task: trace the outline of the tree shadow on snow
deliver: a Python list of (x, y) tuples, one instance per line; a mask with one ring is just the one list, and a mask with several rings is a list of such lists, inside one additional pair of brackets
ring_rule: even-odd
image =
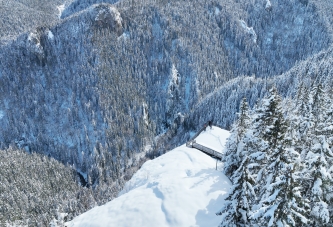
[(196, 224), (198, 227), (217, 226), (218, 226), (221, 221), (219, 217), (220, 216), (216, 216), (216, 212), (218, 212), (222, 207), (222, 205), (228, 193), (219, 195), (217, 199), (211, 199), (207, 207), (203, 209), (198, 211), (195, 217), (196, 219)]
[[(222, 205), (224, 202), (224, 200), (227, 196), (231, 186), (231, 182), (229, 180), (225, 175), (220, 172), (221, 174), (218, 175), (215, 182), (211, 187), (207, 193), (208, 194), (213, 193), (217, 191), (222, 191), (220, 195), (215, 199), (211, 199), (206, 207), (198, 211), (195, 217), (196, 219), (196, 225), (200, 227), (213, 226), (218, 226), (218, 225), (221, 221), (219, 217), (220, 216), (216, 216), (216, 212), (217, 212), (221, 209)], [(216, 177), (216, 173), (213, 172), (208, 170), (203, 170), (196, 174), (197, 176), (206, 172), (208, 174), (204, 174), (205, 178), (214, 177), (212, 176)], [(205, 180), (204, 178), (203, 180), (198, 183), (199, 184)]]

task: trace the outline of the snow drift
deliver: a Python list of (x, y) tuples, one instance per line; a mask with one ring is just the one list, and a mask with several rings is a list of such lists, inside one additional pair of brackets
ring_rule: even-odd
[[(220, 208), (229, 190), (231, 184), (227, 177), (218, 170), (215, 170), (216, 160), (197, 150), (183, 145), (151, 161), (147, 161), (125, 186), (119, 197), (108, 203), (102, 206), (96, 207), (67, 223), (66, 226), (71, 227), (79, 226), (83, 227), (132, 226), (175, 226), (179, 227), (184, 226), (218, 226), (222, 217), (214, 215)], [(229, 132), (215, 127), (204, 132), (197, 138), (197, 142), (209, 147), (218, 151), (222, 151)], [(219, 163), (217, 168), (221, 168), (221, 163)]]

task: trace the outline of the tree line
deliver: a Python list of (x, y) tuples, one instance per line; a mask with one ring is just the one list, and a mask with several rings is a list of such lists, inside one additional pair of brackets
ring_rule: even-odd
[(333, 127), (332, 123), (333, 111), (333, 96), (330, 87), (323, 87), (321, 83), (310, 86), (300, 85), (295, 98), (282, 100), (275, 87), (271, 88), (266, 96), (257, 103), (253, 109), (249, 109), (246, 99), (242, 100), (237, 121), (233, 124), (230, 137), (227, 141), (224, 160), (225, 164), (223, 172), (228, 176), (233, 184), (230, 193), (227, 197), (225, 203), (217, 214), (222, 216), (221, 226), (328, 226), (333, 216), (333, 176), (333, 154), (332, 150), (333, 142)]

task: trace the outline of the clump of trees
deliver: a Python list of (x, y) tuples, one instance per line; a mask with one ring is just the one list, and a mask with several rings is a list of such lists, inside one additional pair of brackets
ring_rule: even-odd
[(282, 101), (275, 88), (271, 88), (269, 92), (252, 110), (248, 110), (246, 98), (242, 101), (238, 120), (234, 124), (226, 147), (224, 173), (232, 180), (233, 186), (224, 205), (217, 214), (223, 217), (220, 226), (327, 226), (332, 219), (333, 185), (333, 154), (332, 150), (333, 142), (332, 112), (333, 108), (333, 97), (330, 89), (326, 89), (320, 84), (311, 87), (307, 87), (301, 84), (295, 99)]

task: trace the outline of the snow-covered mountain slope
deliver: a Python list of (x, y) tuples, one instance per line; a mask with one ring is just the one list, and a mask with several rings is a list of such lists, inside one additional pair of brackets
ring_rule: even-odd
[(34, 30), (36, 28), (40, 26), (49, 26), (60, 21), (59, 14), (61, 9), (60, 8), (65, 6), (66, 0), (0, 0), (0, 45), (9, 41), (17, 38), (21, 34), (30, 30)]
[[(126, 185), (119, 197), (108, 203), (102, 206), (96, 207), (89, 211), (77, 217), (66, 225), (70, 227), (81, 226), (79, 227), (108, 226), (173, 226), (177, 227), (186, 226), (217, 226), (220, 222), (221, 217), (215, 215), (223, 202), (229, 190), (231, 184), (227, 177), (218, 170), (215, 170), (216, 160), (199, 151), (183, 145), (151, 161), (147, 161)], [(229, 132), (214, 126), (212, 129), (208, 129), (199, 136), (196, 141), (205, 144), (218, 151), (222, 150)]]
[[(157, 141), (158, 147), (152, 146), (152, 156), (157, 156), (185, 141), (190, 130), (195, 130), (210, 119), (223, 128), (230, 127), (235, 118), (239, 102), (245, 96), (250, 102), (250, 107), (265, 92), (265, 88), (252, 86), (250, 90), (240, 86), (231, 88), (227, 82), (242, 75), (268, 78), (286, 71), (298, 62), (323, 50), (332, 44), (328, 28), (331, 20), (329, 16), (324, 20), (312, 0), (308, 3), (297, 0), (283, 0), (271, 1), (272, 6), (267, 9), (261, 0), (221, 1), (165, 1), (145, 0), (141, 1), (123, 0), (111, 5), (112, 0), (53, 0), (44, 5), (45, 0), (0, 0), (0, 29), (6, 37), (20, 35), (14, 40), (0, 45), (0, 148), (7, 149), (12, 143), (20, 148), (48, 155), (63, 163), (74, 165), (77, 170), (90, 178), (90, 185), (100, 185), (107, 181), (116, 181), (130, 165), (138, 152), (145, 152), (145, 147), (156, 142), (152, 139), (159, 135), (165, 142)], [(20, 11), (28, 12), (23, 2), (33, 9), (48, 6), (50, 13), (42, 14), (36, 23), (28, 18), (38, 18), (32, 13), (20, 15)], [(200, 105), (208, 96), (213, 97), (208, 106)], [(222, 91), (218, 97), (214, 91)], [(192, 117), (183, 124), (188, 115)], [(174, 136), (177, 131), (183, 136)], [(58, 19), (61, 12), (64, 19)], [(178, 130), (182, 125), (185, 130)], [(328, 10), (324, 15), (330, 15)]]

